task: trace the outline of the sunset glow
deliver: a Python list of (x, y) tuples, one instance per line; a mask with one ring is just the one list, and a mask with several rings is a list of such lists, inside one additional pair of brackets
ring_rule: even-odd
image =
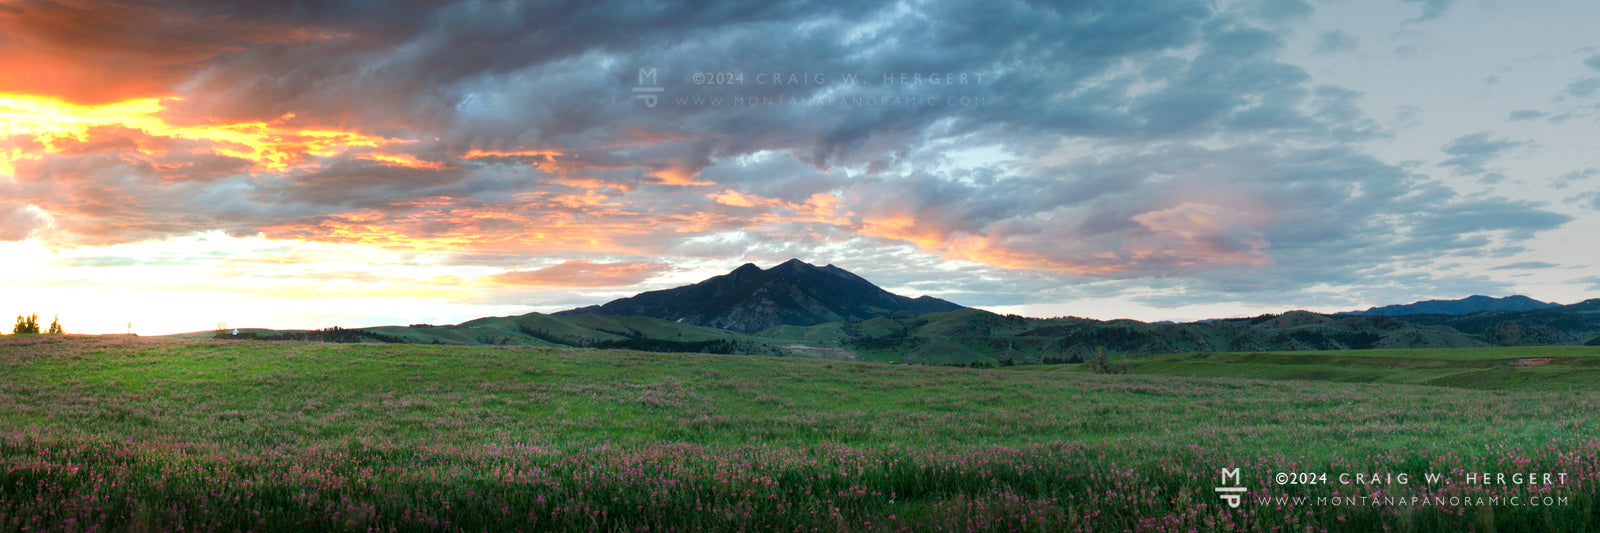
[[(38, 160), (45, 154), (63, 152), (65, 140), (88, 145), (96, 140), (95, 129), (119, 126), (159, 140), (192, 140), (209, 144), (211, 153), (248, 160), (260, 171), (283, 171), (308, 156), (332, 156), (357, 147), (377, 148), (395, 141), (345, 131), (297, 128), (285, 125), (295, 115), (287, 114), (274, 121), (180, 126), (168, 124), (159, 116), (166, 108), (162, 98), (148, 98), (95, 106), (76, 105), (48, 97), (0, 94), (0, 136), (34, 142), (40, 148), (26, 152), (14, 147), (0, 165), (0, 172), (16, 175), (14, 160), (23, 159)], [(409, 166), (422, 164), (413, 157), (378, 154), (370, 157), (381, 161)], [(149, 155), (158, 155), (163, 148), (141, 145), (136, 150)], [(181, 98), (173, 97), (165, 100), (176, 103)]]

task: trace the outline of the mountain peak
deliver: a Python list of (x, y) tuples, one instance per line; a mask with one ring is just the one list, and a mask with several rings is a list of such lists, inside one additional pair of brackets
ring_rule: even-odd
[(744, 332), (755, 332), (779, 325), (805, 326), (837, 321), (854, 321), (880, 317), (908, 317), (926, 313), (963, 309), (960, 305), (928, 296), (913, 299), (887, 292), (864, 279), (836, 266), (817, 267), (796, 258), (764, 270), (752, 264), (745, 264), (726, 275), (716, 276), (696, 284), (640, 294), (599, 305), (563, 311), (559, 315), (579, 314), (644, 316)]

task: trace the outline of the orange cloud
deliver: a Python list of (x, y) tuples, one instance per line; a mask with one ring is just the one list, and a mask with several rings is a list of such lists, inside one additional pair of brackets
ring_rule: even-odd
[(444, 162), (424, 161), (411, 154), (395, 154), (374, 152), (363, 155), (362, 158), (395, 166), (401, 166), (414, 169), (427, 170), (443, 170), (448, 167)]
[(642, 262), (592, 263), (587, 260), (571, 260), (560, 264), (532, 271), (512, 271), (485, 277), (489, 282), (500, 285), (591, 288), (596, 287), (616, 287), (634, 285), (663, 272), (671, 270), (671, 266), (663, 263)]
[(723, 205), (738, 207), (765, 207), (769, 208), (781, 206), (782, 202), (774, 199), (770, 199), (739, 191), (729, 189), (707, 196), (716, 202)]
[(471, 159), (492, 157), (515, 158), (546, 158), (553, 159), (561, 155), (560, 151), (548, 150), (495, 151), (490, 151), (474, 149), (463, 155), (463, 158)]
[(1271, 246), (1260, 232), (1242, 223), (1238, 216), (1217, 206), (1190, 202), (1180, 204), (1171, 208), (1144, 213), (1131, 218), (1153, 232), (1150, 237), (1142, 241), (1134, 251), (1134, 256), (1139, 259), (1158, 258), (1182, 266), (1191, 266), (1203, 264), (1236, 264), (1260, 266), (1270, 265), (1273, 261), (1263, 250)]
[(947, 247), (947, 236), (937, 231), (929, 225), (920, 224), (913, 215), (895, 214), (887, 216), (867, 218), (863, 220), (860, 232), (865, 235), (905, 241), (912, 243), (924, 250), (939, 250)]
[(723, 192), (709, 194), (706, 197), (721, 205), (740, 208), (748, 208), (767, 212), (751, 217), (751, 223), (769, 223), (818, 222), (839, 225), (847, 225), (848, 221), (839, 210), (843, 201), (838, 195), (827, 193), (818, 193), (809, 197), (803, 202), (792, 202), (726, 188)]
[(4, 0), (0, 2), (0, 93), (50, 94), (71, 102), (97, 105), (172, 94), (173, 88), (218, 56), (262, 44), (307, 42), (328, 37), (310, 29), (258, 20), (241, 20), (216, 9), (196, 14), (137, 2), (105, 2), (81, 0)]
[(1077, 275), (1112, 276), (1135, 273), (1160, 274), (1231, 265), (1267, 266), (1274, 262), (1265, 250), (1271, 246), (1262, 233), (1245, 222), (1251, 216), (1214, 205), (1190, 202), (1130, 217), (1139, 226), (1115, 232), (1090, 235), (1083, 234), (1060, 213), (1028, 220), (1012, 219), (991, 224), (977, 231), (945, 230), (914, 215), (894, 212), (861, 218), (859, 232), (864, 235), (904, 241), (948, 259), (966, 260), (1008, 269), (1053, 271)]
[(690, 186), (698, 186), (713, 185), (712, 182), (696, 179), (699, 174), (698, 170), (687, 166), (679, 165), (671, 165), (654, 172), (649, 175), (665, 185)]
[(628, 255), (650, 253), (624, 241), (639, 240), (672, 224), (625, 208), (611, 197), (591, 189), (571, 192), (544, 191), (515, 194), (512, 203), (486, 203), (457, 198), (441, 197), (395, 203), (383, 208), (328, 215), (314, 221), (299, 221), (262, 227), (261, 232), (271, 238), (358, 244), (398, 249), (455, 252), (466, 250), (490, 250), (507, 253), (602, 253)]
[[(92, 129), (111, 125), (138, 131), (148, 136), (209, 142), (214, 154), (252, 161), (259, 170), (280, 171), (299, 163), (309, 156), (332, 156), (353, 148), (375, 148), (408, 141), (373, 136), (351, 131), (289, 127), (284, 123), (293, 117), (292, 113), (274, 121), (180, 126), (169, 124), (160, 117), (165, 101), (177, 99), (144, 98), (103, 105), (77, 105), (56, 98), (14, 94), (0, 94), (0, 138), (19, 136), (30, 138), (42, 148), (36, 151), (26, 151), (14, 148), (0, 154), (0, 173), (14, 175), (16, 161), (41, 158), (42, 153), (62, 152), (67, 142), (89, 143)], [(391, 156), (400, 161), (409, 156)]]

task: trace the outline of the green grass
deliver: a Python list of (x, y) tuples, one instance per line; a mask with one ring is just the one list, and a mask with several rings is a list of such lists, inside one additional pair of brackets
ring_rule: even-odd
[[(1466, 348), (1229, 353), (1198, 353), (1124, 357), (1117, 360), (1128, 362), (1131, 373), (1170, 376), (1247, 378), (1254, 379), (1426, 385), (1460, 388), (1551, 391), (1588, 390), (1600, 381), (1600, 347), (1553, 346), (1541, 347)], [(1026, 371), (1054, 371), (1088, 372), (1082, 364), (1014, 367)]]
[[(1335, 529), (1581, 531), (1599, 528), (1600, 426), (1596, 349), (1572, 348), (1171, 355), (1137, 359), (1134, 375), (1098, 375), (1063, 366), (984, 370), (779, 358), (567, 349), (33, 337), (0, 339), (0, 530), (52, 528), (169, 529), (382, 529), (811, 530), (1132, 530)], [(1271, 484), (1274, 471), (1386, 472), (1545, 471), (1570, 473), (1575, 484), (1548, 489), (1570, 501), (1558, 507), (1461, 506), (1417, 511), (1390, 507), (1309, 507), (1310, 512), (1255, 502), (1237, 511), (1216, 505), (1217, 468), (1240, 466), (1255, 496), (1353, 494), (1353, 487), (1305, 489)], [(1457, 493), (1505, 496), (1543, 489), (1456, 486)], [(1504, 360), (1553, 357), (1538, 367), (1504, 367)], [(1441, 379), (1476, 389), (1412, 385)]]

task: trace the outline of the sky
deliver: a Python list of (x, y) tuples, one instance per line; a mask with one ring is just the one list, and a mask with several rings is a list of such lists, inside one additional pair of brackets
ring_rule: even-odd
[(0, 313), (58, 316), (68, 332), (164, 334), (229, 327), (310, 328), (435, 323), (566, 309), (695, 282), (751, 262), (767, 268), (791, 258), (846, 268), (898, 294), (932, 296), (1005, 314), (1182, 321), (1303, 309), (1330, 312), (1427, 299), (1519, 294), (1566, 304), (1600, 296), (1600, 32), (1600, 5), (1591, 0), (881, 1), (343, 2), (0, 0)]

